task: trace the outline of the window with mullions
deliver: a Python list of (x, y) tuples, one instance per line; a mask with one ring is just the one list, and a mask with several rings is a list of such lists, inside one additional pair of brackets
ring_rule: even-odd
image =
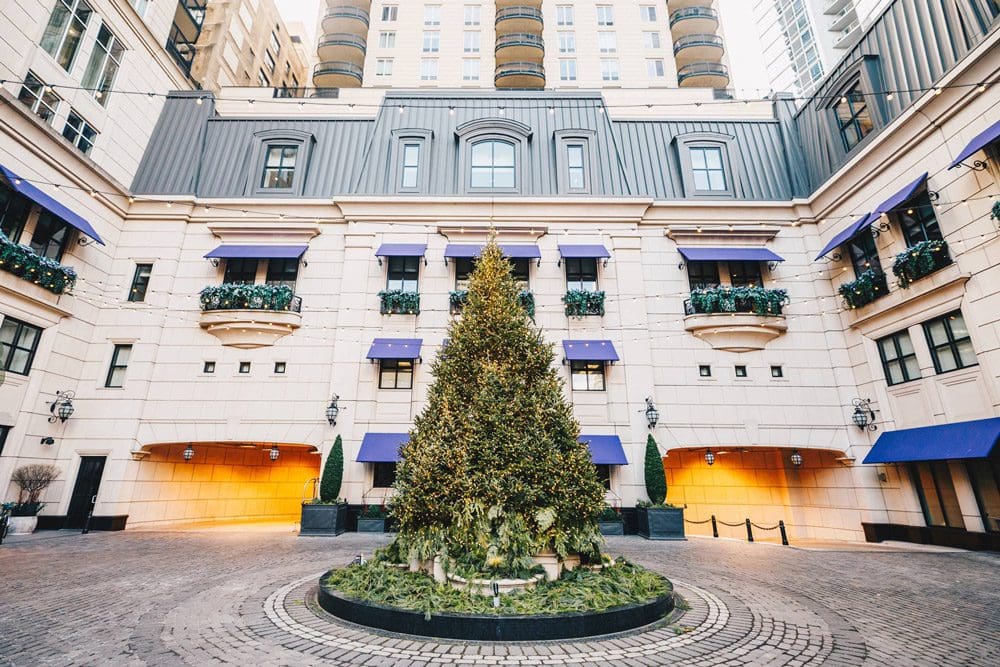
[(596, 361), (577, 361), (571, 361), (571, 386), (574, 391), (605, 391), (605, 366), (604, 362)]
[(28, 72), (18, 96), (19, 101), (26, 105), (32, 112), (43, 120), (51, 124), (61, 99), (55, 92), (31, 72)]
[(387, 257), (387, 290), (399, 290), (407, 292), (418, 292), (418, 286), (419, 268), (422, 257)]
[(859, 276), (869, 269), (874, 269), (878, 274), (883, 272), (874, 236), (867, 228), (854, 237), (846, 244), (853, 268), (856, 276)]
[(965, 463), (985, 528), (986, 532), (1000, 532), (1000, 456), (995, 455), (988, 459), (969, 460)]
[(95, 129), (74, 110), (71, 110), (69, 114), (65, 125), (62, 134), (68, 140), (84, 154), (89, 154), (92, 148), (98, 133)]
[(128, 297), (128, 301), (133, 302), (144, 302), (146, 295), (153, 265), (150, 263), (138, 263), (136, 266)]
[(513, 189), (517, 187), (515, 175), (515, 152), (514, 145), (508, 142), (493, 140), (487, 140), (474, 143), (471, 150), (471, 187), (479, 189)]
[(413, 378), (413, 360), (402, 360), (384, 359), (379, 362), (380, 367), (379, 372), (379, 389), (411, 389)]
[(31, 202), (4, 184), (0, 182), (0, 230), (12, 243), (18, 243), (31, 210)]
[(413, 189), (418, 187), (419, 179), (419, 167), (421, 147), (420, 143), (405, 143), (403, 146), (402, 156), (401, 179), (401, 187), (405, 189)]
[(889, 386), (903, 383), (921, 377), (916, 355), (908, 331), (902, 331), (878, 340), (877, 343), (886, 381)]
[(112, 88), (119, 70), (124, 52), (124, 48), (119, 40), (106, 26), (102, 24), (82, 81), (82, 86), (91, 91), (101, 104), (106, 106), (109, 92)]
[(907, 209), (898, 211), (895, 215), (899, 222), (907, 246), (911, 247), (923, 241), (942, 240), (943, 236), (927, 191), (922, 193), (910, 201)]
[[(475, 258), (455, 258), (456, 273), (456, 290), (467, 290), (471, 274), (475, 267)], [(529, 267), (530, 261), (526, 258), (509, 258), (512, 268), (512, 275), (519, 288), (523, 290), (527, 290), (529, 286)]]
[(93, 12), (88, 3), (83, 0), (56, 0), (54, 8), (44, 32), (40, 44), (43, 50), (53, 57), (64, 70), (70, 71), (84, 34), (90, 17)]
[(373, 464), (373, 488), (390, 488), (394, 485), (396, 478), (397, 464), (394, 462), (379, 462)]
[(258, 259), (238, 258), (231, 258), (226, 260), (226, 265), (224, 275), (223, 282), (229, 284), (255, 284), (258, 263)]
[(65, 222), (48, 212), (43, 210), (39, 214), (30, 244), (31, 248), (39, 255), (60, 262), (69, 240), (71, 229)]
[(21, 321), (5, 316), (0, 327), (0, 362), (4, 371), (10, 372), (21, 375), (27, 375), (30, 371), (37, 349), (41, 335), (42, 329)]
[(960, 311), (955, 311), (946, 315), (924, 323), (923, 327), (935, 368), (938, 374), (977, 365), (978, 363), (969, 332)]
[(261, 187), (267, 189), (289, 189), (293, 187), (297, 155), (299, 147), (295, 145), (267, 145)]
[(299, 258), (285, 258), (283, 259), (269, 259), (268, 262), (266, 276), (266, 283), (272, 285), (286, 285), (294, 291), (296, 285), (299, 262)]
[(722, 192), (729, 190), (727, 182), (725, 168), (723, 162), (723, 151), (722, 147), (696, 146), (689, 149), (694, 186), (697, 191), (713, 192), (717, 191)]
[(597, 258), (564, 258), (566, 264), (567, 290), (576, 290), (596, 292), (598, 288), (597, 275)]
[(687, 264), (689, 283), (691, 290), (713, 288), (720, 286), (720, 279), (717, 261), (689, 261)]
[(105, 387), (112, 388), (119, 388), (123, 387), (124, 380), (132, 350), (132, 344), (115, 345), (108, 372), (105, 383)]
[(871, 132), (874, 126), (869, 108), (859, 82), (855, 82), (841, 97), (835, 105), (834, 110), (839, 132), (846, 151), (850, 151), (866, 136)]
[(733, 287), (763, 287), (763, 283), (760, 262), (754, 261), (730, 261), (728, 265), (730, 276), (730, 282)]
[(910, 471), (913, 483), (916, 489), (927, 526), (942, 526), (958, 528), (965, 528), (962, 514), (947, 461), (936, 461), (932, 462), (911, 464)]

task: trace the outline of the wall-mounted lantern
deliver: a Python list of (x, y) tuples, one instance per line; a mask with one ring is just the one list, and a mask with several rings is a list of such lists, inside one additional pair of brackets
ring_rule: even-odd
[(274, 444), (269, 451), (269, 457), (272, 462), (276, 461), (279, 457), (280, 453), (278, 447)]
[(852, 421), (862, 430), (867, 429), (873, 431), (877, 431), (877, 424), (875, 424), (875, 415), (874, 411), (871, 407), (871, 399), (863, 399), (857, 398), (852, 401), (854, 408), (852, 416)]
[(706, 462), (710, 467), (715, 463), (716, 455), (710, 450), (712, 449), (707, 449), (704, 457)]
[(657, 425), (659, 417), (659, 413), (652, 401), (651, 397), (645, 398), (646, 407), (644, 411), (649, 427), (653, 428)]
[(57, 391), (55, 400), (50, 403), (50, 411), (51, 415), (48, 419), (48, 423), (55, 423), (56, 421), (65, 422), (71, 417), (75, 410), (72, 401), (75, 396), (75, 392), (71, 391)]
[(338, 404), (339, 396), (335, 393), (331, 399), (330, 403), (325, 410), (326, 419), (331, 426), (336, 426), (336, 421), (340, 411)]
[(192, 444), (189, 444), (183, 452), (183, 457), (186, 462), (191, 461), (195, 453)]
[(793, 449), (793, 450), (790, 456), (790, 461), (794, 467), (800, 467), (803, 462), (803, 458), (797, 449)]

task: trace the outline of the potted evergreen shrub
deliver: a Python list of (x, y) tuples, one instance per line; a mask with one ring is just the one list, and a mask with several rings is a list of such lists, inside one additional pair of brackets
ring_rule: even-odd
[(8, 529), (9, 534), (32, 534), (38, 525), (38, 514), (45, 504), (39, 501), (42, 492), (58, 477), (59, 471), (55, 466), (47, 464), (32, 464), (18, 467), (14, 472), (11, 479), (19, 488), (18, 498), (11, 508)]
[(607, 504), (598, 518), (599, 527), (602, 535), (608, 535), (612, 536), (624, 534), (622, 517), (618, 510)]
[(339, 497), (342, 483), (344, 462), (342, 440), (338, 434), (324, 467), (319, 488), (319, 497), (303, 503), (301, 512), (300, 535), (339, 535), (346, 530), (347, 503)]
[(649, 501), (637, 503), (638, 523), (639, 534), (647, 539), (658, 540), (685, 540), (683, 509), (665, 503), (667, 488), (663, 463), (655, 439), (649, 434), (647, 441), (644, 466), (646, 490)]
[(367, 532), (380, 533), (385, 532), (385, 527), (386, 513), (383, 507), (376, 505), (368, 505), (360, 514), (358, 520), (358, 532)]

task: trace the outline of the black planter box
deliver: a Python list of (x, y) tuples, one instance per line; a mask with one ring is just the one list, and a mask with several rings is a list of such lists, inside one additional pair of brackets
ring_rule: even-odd
[(300, 535), (339, 535), (346, 530), (347, 504), (303, 504), (301, 507)]
[(358, 532), (381, 533), (385, 533), (385, 519), (368, 519), (359, 517), (358, 522)]
[(685, 540), (683, 508), (658, 507), (640, 508), (636, 509), (638, 514), (638, 531), (641, 536), (651, 540)]
[(622, 521), (599, 521), (599, 528), (602, 535), (613, 536), (624, 535), (624, 525)]

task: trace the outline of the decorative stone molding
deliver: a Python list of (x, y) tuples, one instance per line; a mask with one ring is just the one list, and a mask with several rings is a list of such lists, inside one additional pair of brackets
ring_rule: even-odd
[(686, 316), (684, 320), (685, 330), (711, 345), (713, 349), (735, 352), (743, 352), (764, 349), (767, 344), (787, 331), (787, 325), (784, 316), (761, 316), (750, 314), (697, 314)]
[(959, 308), (965, 295), (965, 285), (970, 278), (970, 274), (962, 271), (957, 263), (953, 263), (916, 282), (908, 289), (893, 289), (886, 295), (863, 308), (845, 311), (844, 315), (850, 326), (869, 338), (878, 338), (898, 330), (943, 314)]
[(297, 221), (288, 221), (272, 222), (208, 222), (205, 227), (225, 244), (242, 245), (273, 244), (277, 243), (288, 244), (306, 244), (321, 232), (319, 222)]
[(281, 338), (288, 335), (301, 326), (301, 313), (289, 311), (248, 310), (210, 310), (201, 312), (200, 326), (208, 332), (219, 339), (222, 345), (244, 349), (251, 349), (274, 345)]

